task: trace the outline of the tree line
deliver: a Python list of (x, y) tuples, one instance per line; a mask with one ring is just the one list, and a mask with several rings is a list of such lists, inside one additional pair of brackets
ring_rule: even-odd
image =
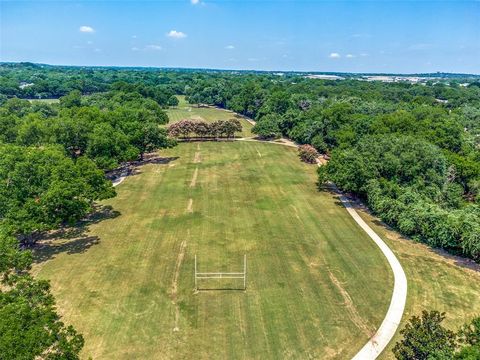
[(170, 137), (175, 138), (191, 139), (192, 137), (204, 139), (234, 138), (235, 134), (242, 131), (242, 125), (238, 119), (219, 120), (209, 123), (204, 121), (185, 119), (173, 124), (168, 127), (168, 133)]
[(25, 146), (61, 145), (68, 156), (74, 159), (85, 156), (91, 159), (103, 170), (114, 170), (120, 163), (142, 158), (145, 153), (160, 148), (175, 145), (167, 136), (166, 130), (160, 126), (169, 122), (166, 113), (156, 101), (135, 92), (128, 93), (118, 90), (84, 97), (77, 91), (73, 91), (60, 99), (59, 105), (32, 102), (15, 98), (9, 99), (0, 107), (0, 142)]

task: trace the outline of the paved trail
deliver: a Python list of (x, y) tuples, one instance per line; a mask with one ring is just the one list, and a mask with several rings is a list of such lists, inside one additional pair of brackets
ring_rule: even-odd
[(404, 311), (407, 295), (407, 279), (403, 269), (400, 263), (392, 251), (387, 245), (360, 216), (352, 206), (346, 197), (342, 195), (340, 198), (346, 209), (359, 226), (363, 229), (378, 246), (386, 258), (394, 274), (394, 287), (389, 308), (381, 325), (374, 335), (353, 358), (355, 360), (364, 360), (376, 359), (386, 347), (393, 337), (398, 328)]

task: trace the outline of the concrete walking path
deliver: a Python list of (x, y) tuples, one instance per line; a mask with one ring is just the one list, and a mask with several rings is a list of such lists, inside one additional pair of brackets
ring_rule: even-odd
[(352, 206), (349, 200), (344, 195), (340, 195), (340, 199), (348, 212), (357, 223), (370, 237), (380, 249), (386, 258), (394, 274), (394, 287), (389, 308), (382, 323), (374, 335), (353, 358), (353, 360), (368, 360), (375, 359), (379, 356), (389, 343), (395, 334), (400, 324), (406, 303), (407, 295), (407, 279), (404, 271), (400, 263), (392, 251), (388, 246), (361, 217)]
[(112, 180), (112, 185), (115, 187), (119, 185), (119, 184), (123, 182), (128, 175), (128, 172), (123, 172), (120, 176)]

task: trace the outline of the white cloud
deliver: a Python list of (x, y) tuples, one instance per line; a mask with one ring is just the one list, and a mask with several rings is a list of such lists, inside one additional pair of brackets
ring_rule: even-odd
[(200, 3), (200, 0), (191, 0), (191, 4), (196, 5)]
[(360, 53), (360, 56), (363, 57), (369, 56), (369, 54), (367, 53)]
[(132, 47), (131, 50), (134, 51), (138, 51), (141, 50), (137, 47)]
[(332, 58), (339, 58), (341, 57), (339, 53), (333, 52), (335, 53), (330, 53), (329, 57)]
[(225, 45), (225, 49), (231, 50), (235, 49), (235, 46), (231, 45), (227, 45), (226, 47)]
[(353, 58), (356, 56), (352, 54), (348, 54), (347, 53), (346, 58)]
[(352, 35), (353, 38), (370, 38), (371, 36), (370, 34), (366, 33), (357, 33)]
[(131, 38), (136, 39), (137, 37), (137, 35), (132, 35)]
[(94, 33), (95, 31), (92, 27), (84, 25), (79, 28), (79, 31), (85, 33)]
[(144, 47), (148, 50), (154, 50), (159, 51), (157, 50), (162, 50), (162, 48), (160, 45), (152, 44), (151, 44)]
[(172, 30), (171, 31), (167, 33), (167, 36), (172, 38), (179, 39), (187, 37), (187, 34), (184, 33), (180, 31)]

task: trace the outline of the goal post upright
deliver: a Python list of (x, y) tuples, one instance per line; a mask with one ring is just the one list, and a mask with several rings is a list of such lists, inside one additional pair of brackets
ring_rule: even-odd
[(195, 253), (195, 266), (194, 264), (195, 270), (195, 290), (198, 291), (197, 280), (197, 256)]
[(247, 272), (246, 272), (247, 270), (246, 265), (247, 267), (246, 260), (247, 262), (246, 258), (246, 254), (244, 254), (244, 276), (243, 280), (244, 284), (244, 290), (246, 290), (246, 276)]

